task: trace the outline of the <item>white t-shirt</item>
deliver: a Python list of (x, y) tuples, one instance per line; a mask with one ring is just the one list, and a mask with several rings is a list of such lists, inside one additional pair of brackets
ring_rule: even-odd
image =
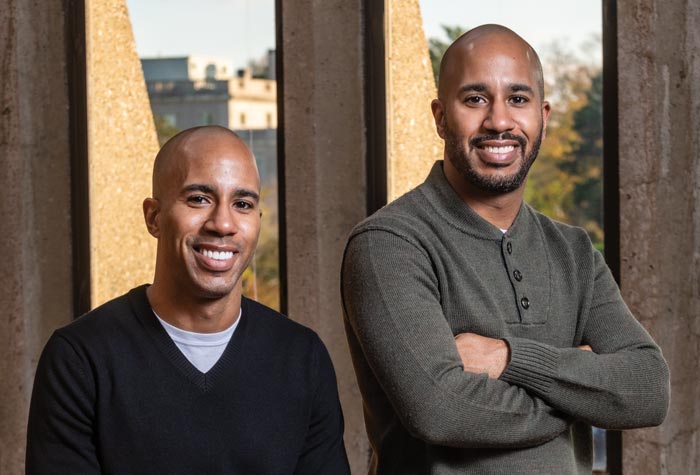
[(154, 310), (154, 313), (163, 327), (179, 349), (184, 355), (197, 369), (203, 373), (207, 372), (214, 366), (221, 356), (232, 336), (242, 316), (242, 309), (235, 322), (228, 328), (220, 332), (214, 333), (199, 333), (187, 331), (174, 326), (166, 322), (159, 317)]

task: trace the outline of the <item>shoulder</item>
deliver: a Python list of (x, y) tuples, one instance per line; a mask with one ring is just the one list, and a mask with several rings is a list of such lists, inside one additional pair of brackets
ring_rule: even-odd
[(540, 231), (542, 239), (552, 263), (555, 267), (562, 268), (568, 272), (574, 274), (579, 282), (592, 282), (601, 269), (607, 269), (604, 258), (599, 250), (595, 248), (586, 230), (582, 228), (554, 220), (528, 207)]
[(428, 200), (423, 196), (425, 183), (408, 192), (385, 206), (356, 225), (347, 239), (351, 241), (359, 235), (374, 235), (389, 234), (410, 242), (416, 243), (419, 238), (431, 229), (430, 222), (432, 213), (430, 209)]
[(120, 327), (127, 325), (132, 325), (137, 313), (150, 309), (146, 296), (146, 285), (132, 289), (127, 293), (111, 300), (99, 306), (56, 331), (57, 334), (69, 339), (77, 338), (81, 339), (103, 335), (108, 335)]
[(50, 338), (43, 349), (37, 374), (44, 374), (44, 378), (50, 378), (60, 374), (66, 380), (89, 380), (95, 368), (105, 368), (110, 360), (123, 358), (125, 350), (124, 343), (127, 339), (123, 335), (139, 331), (139, 325), (135, 324), (134, 299), (138, 300), (141, 293), (145, 301), (145, 286), (134, 289), (126, 294), (107, 302), (55, 331)]
[(243, 313), (242, 318), (247, 318), (246, 327), (246, 332), (251, 341), (249, 347), (255, 354), (259, 361), (265, 361), (267, 366), (272, 367), (285, 368), (277, 374), (280, 378), (282, 373), (292, 375), (300, 380), (312, 381), (324, 376), (330, 366), (330, 374), (333, 374), (332, 364), (326, 347), (315, 331), (260, 303), (244, 297), (242, 303)]
[(561, 222), (553, 219), (536, 210), (528, 205), (525, 206), (527, 210), (543, 232), (543, 236), (549, 245), (557, 243), (566, 245), (573, 251), (577, 253), (591, 254), (594, 249), (590, 238), (586, 230), (580, 227)]
[(263, 304), (251, 299), (243, 297), (242, 302), (242, 307), (243, 311), (242, 318), (248, 318), (248, 323), (252, 328), (255, 334), (268, 340), (277, 345), (289, 346), (290, 345), (311, 348), (322, 344), (317, 334), (311, 329), (295, 321), (273, 309)]

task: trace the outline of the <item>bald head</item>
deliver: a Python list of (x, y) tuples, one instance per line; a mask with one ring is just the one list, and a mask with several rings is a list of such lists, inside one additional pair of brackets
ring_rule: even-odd
[(240, 137), (229, 129), (219, 126), (202, 126), (184, 130), (167, 141), (157, 154), (154, 163), (152, 182), (152, 189), (153, 197), (159, 199), (180, 180), (187, 167), (192, 161), (196, 162), (198, 156), (202, 156), (212, 152), (218, 147), (222, 147), (232, 152), (241, 159), (248, 161), (257, 169), (253, 155)]
[(539, 57), (532, 47), (523, 39), (513, 31), (503, 26), (494, 24), (487, 24), (475, 28), (466, 32), (450, 45), (443, 56), (440, 66), (438, 90), (438, 99), (444, 99), (454, 85), (454, 82), (462, 72), (463, 64), (467, 62), (472, 55), (491, 55), (497, 52), (505, 51), (520, 61), (524, 61), (530, 67), (537, 86), (540, 100), (544, 100), (544, 85), (542, 67)]

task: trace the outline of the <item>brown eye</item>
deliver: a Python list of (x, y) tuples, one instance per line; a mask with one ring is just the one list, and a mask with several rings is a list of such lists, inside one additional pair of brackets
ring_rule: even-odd
[(233, 205), (236, 208), (242, 210), (250, 210), (254, 208), (253, 204), (247, 201), (235, 201)]
[(464, 99), (464, 103), (471, 104), (480, 104), (485, 102), (484, 98), (480, 96), (469, 96)]
[(194, 195), (187, 198), (187, 202), (196, 205), (200, 205), (208, 203), (208, 199), (204, 196), (200, 195)]

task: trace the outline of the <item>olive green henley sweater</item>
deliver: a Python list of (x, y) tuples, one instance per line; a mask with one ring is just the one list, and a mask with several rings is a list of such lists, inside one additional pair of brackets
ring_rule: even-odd
[[(553, 221), (523, 203), (514, 223), (505, 234), (472, 211), (457, 195), (444, 177), (442, 162), (436, 163), (425, 183), (377, 212), (352, 230), (343, 260), (342, 291), (347, 335), (364, 403), (366, 425), (373, 451), (370, 474), (590, 474), (592, 462), (591, 425), (614, 430), (659, 425), (666, 415), (669, 396), (669, 374), (660, 350), (626, 307), (601, 254), (593, 248), (585, 230)], [(498, 380), (464, 371), (453, 337), (465, 331), (507, 340), (511, 360)], [(575, 346), (589, 344), (594, 352), (581, 351)]]

